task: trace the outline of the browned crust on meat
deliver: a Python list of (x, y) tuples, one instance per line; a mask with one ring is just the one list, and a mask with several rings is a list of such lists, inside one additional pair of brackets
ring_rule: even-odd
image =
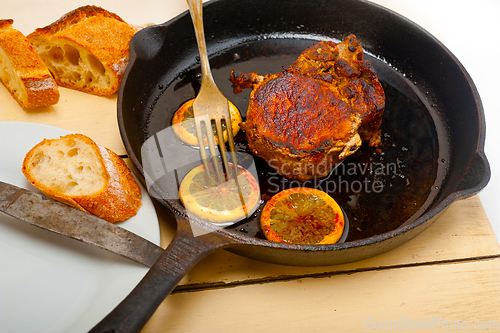
[(363, 120), (359, 131), (363, 141), (367, 141), (372, 146), (377, 146), (380, 142), (380, 134), (379, 129), (382, 119), (382, 115), (385, 108), (385, 94), (374, 69), (370, 61), (363, 60), (363, 50), (359, 42), (354, 35), (348, 35), (341, 44), (328, 41), (322, 41), (314, 44), (304, 51), (288, 70), (291, 72), (325, 81), (336, 86), (341, 96)]
[(379, 129), (385, 104), (385, 96), (382, 87), (370, 62), (363, 59), (363, 51), (355, 36), (351, 34), (341, 43), (326, 41), (316, 43), (306, 49), (290, 67), (281, 73), (262, 76), (252, 73), (245, 74), (234, 70), (230, 77), (235, 94), (246, 88), (252, 88), (246, 122), (240, 125), (245, 131), (250, 149), (256, 155), (264, 159), (282, 175), (291, 179), (305, 180), (315, 177), (325, 177), (333, 166), (358, 149), (364, 140), (372, 146), (376, 146), (381, 142)]
[(251, 88), (256, 84), (262, 81), (263, 77), (255, 73), (244, 73), (240, 71), (232, 71), (230, 79), (233, 84), (233, 92), (236, 94), (241, 93), (243, 89), (247, 89)]
[(275, 145), (288, 147), (294, 155), (302, 152), (311, 153), (332, 145), (337, 141), (343, 141), (350, 137), (357, 130), (356, 121), (349, 105), (343, 101), (336, 91), (329, 85), (321, 81), (306, 77), (284, 72), (255, 89), (251, 94), (256, 98), (251, 98), (249, 108), (259, 112), (250, 112), (247, 116), (247, 122), (259, 125), (259, 132)]
[(316, 177), (322, 178), (328, 175), (333, 166), (341, 162), (345, 157), (358, 149), (362, 145), (358, 135), (355, 134), (348, 145), (341, 144), (333, 145), (307, 153), (303, 152), (293, 153), (289, 147), (285, 146), (278, 146), (261, 135), (255, 126), (251, 126), (249, 122), (245, 122), (242, 127), (246, 132), (247, 139), (250, 150), (256, 155), (267, 161), (271, 167), (275, 169), (279, 174), (291, 179), (295, 179), (303, 181)]

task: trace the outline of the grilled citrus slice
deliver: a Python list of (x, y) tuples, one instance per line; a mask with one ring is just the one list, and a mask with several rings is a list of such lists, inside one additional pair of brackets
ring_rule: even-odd
[[(194, 98), (184, 103), (174, 114), (172, 121), (173, 130), (177, 137), (187, 144), (194, 146), (199, 146), (195, 126), (193, 109), (192, 104), (193, 106)], [(231, 117), (231, 121), (233, 136), (237, 134), (240, 128), (239, 123), (242, 123), (242, 117), (237, 107), (233, 103), (229, 102), (229, 109)], [(222, 128), (225, 143), (228, 141), (226, 124), (222, 122)], [(218, 139), (215, 134), (215, 143), (218, 144)], [(212, 128), (215, 133), (217, 132), (214, 124)], [(205, 137), (205, 145), (208, 141)]]
[(283, 190), (275, 195), (268, 201), (263, 209), (260, 222), (263, 233), (268, 240), (277, 242), (299, 244), (332, 244), (338, 242), (344, 230), (344, 216), (341, 209), (332, 197), (323, 191), (311, 188), (301, 187)]
[[(191, 170), (183, 179), (179, 188), (179, 194), (181, 201), (187, 210), (201, 218), (217, 224), (225, 223), (224, 224), (236, 222), (246, 217), (254, 212), (257, 207), (260, 200), (260, 189), (257, 181), (249, 171), (238, 165), (238, 171), (237, 184), (234, 178), (220, 184), (213, 182), (213, 177), (208, 177), (203, 164)], [(209, 175), (213, 176), (213, 169)]]

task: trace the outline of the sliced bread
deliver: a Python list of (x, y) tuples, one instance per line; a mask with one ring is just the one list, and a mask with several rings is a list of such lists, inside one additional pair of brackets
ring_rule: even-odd
[(137, 30), (122, 19), (117, 15), (97, 6), (82, 6), (68, 13), (55, 22), (45, 27), (37, 29), (27, 37), (60, 86), (97, 95), (111, 95), (118, 90), (122, 76), (129, 60), (129, 42)]
[(22, 171), (29, 182), (48, 196), (92, 214), (110, 222), (122, 221), (136, 214), (141, 204), (141, 190), (128, 167), (120, 157), (110, 150), (97, 144), (90, 138), (81, 134), (70, 134), (57, 139), (45, 139), (30, 150), (23, 161)]
[(59, 91), (55, 81), (46, 67), (26, 37), (19, 31), (13, 28), (13, 19), (0, 20), (0, 79), (9, 92), (22, 107), (27, 108), (43, 107), (55, 104), (59, 101)]

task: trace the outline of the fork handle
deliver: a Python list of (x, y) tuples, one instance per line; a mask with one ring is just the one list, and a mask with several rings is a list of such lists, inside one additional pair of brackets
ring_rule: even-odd
[(208, 78), (213, 80), (209, 65), (204, 31), (203, 20), (203, 15), (202, 0), (186, 0), (188, 4), (190, 12), (194, 27), (196, 37), (198, 45), (200, 59), (202, 70), (203, 78)]

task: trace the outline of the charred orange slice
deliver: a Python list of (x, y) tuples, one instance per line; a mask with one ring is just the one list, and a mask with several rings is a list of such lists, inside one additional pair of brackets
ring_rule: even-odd
[(236, 222), (246, 217), (254, 212), (257, 207), (260, 200), (260, 190), (258, 182), (250, 172), (241, 166), (238, 167), (238, 171), (237, 184), (234, 178), (220, 184), (213, 183), (213, 177), (208, 177), (203, 164), (191, 170), (183, 179), (179, 188), (179, 195), (182, 203), (187, 210), (205, 220), (218, 224), (226, 224)]
[[(179, 139), (188, 144), (194, 146), (199, 146), (195, 126), (193, 109), (192, 107), (194, 99), (191, 99), (184, 103), (174, 114), (172, 122), (173, 131)], [(229, 102), (229, 109), (231, 117), (231, 121), (233, 136), (237, 134), (240, 128), (239, 124), (243, 121), (239, 110), (233, 103)], [(222, 123), (222, 127), (225, 143), (228, 139), (227, 134), (227, 127), (225, 123)], [(215, 124), (212, 128), (215, 134), (216, 133)], [(215, 141), (218, 145), (218, 139), (215, 135)], [(206, 138), (205, 143), (206, 145), (208, 141)]]
[(340, 239), (344, 229), (344, 216), (341, 209), (332, 197), (323, 191), (311, 188), (301, 187), (283, 190), (272, 197), (266, 204), (262, 212), (260, 221), (262, 230), (266, 238), (271, 241), (286, 243), (301, 244), (331, 244), (336, 243)]

